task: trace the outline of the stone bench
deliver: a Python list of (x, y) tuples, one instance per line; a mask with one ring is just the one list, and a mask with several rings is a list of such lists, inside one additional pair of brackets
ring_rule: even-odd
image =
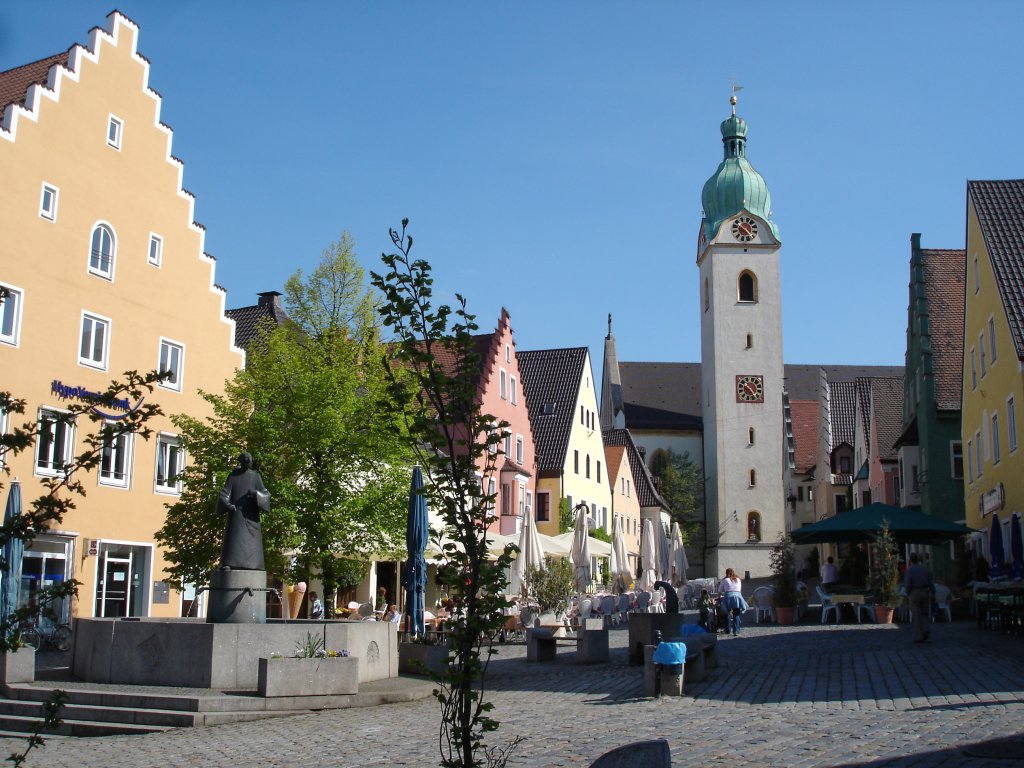
[(661, 695), (674, 696), (684, 696), (684, 682), (695, 683), (706, 681), (707, 676), (704, 653), (701, 648), (692, 647), (688, 645), (686, 649), (685, 662), (677, 672), (672, 666), (662, 666), (660, 670), (661, 681), (659, 685), (658, 678), (658, 667), (652, 659), (657, 646), (648, 644), (645, 648), (644, 678), (646, 695), (652, 697), (656, 695), (656, 689)]
[(527, 660), (533, 662), (552, 661), (556, 659), (558, 639), (553, 628), (549, 627), (535, 627), (526, 629)]
[(576, 647), (577, 653), (576, 662), (581, 663), (601, 663), (610, 661), (609, 642), (609, 631), (604, 625), (603, 619), (587, 618), (576, 633)]

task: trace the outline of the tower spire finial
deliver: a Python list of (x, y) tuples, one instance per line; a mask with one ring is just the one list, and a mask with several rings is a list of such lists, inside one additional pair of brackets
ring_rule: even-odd
[(608, 315), (608, 337), (610, 338), (612, 335), (612, 315), (610, 312)]
[(735, 77), (731, 78), (731, 94), (730, 98), (731, 112), (734, 117), (736, 114), (736, 104), (738, 103), (738, 99), (736, 95), (739, 91), (743, 90), (743, 87), (737, 84)]

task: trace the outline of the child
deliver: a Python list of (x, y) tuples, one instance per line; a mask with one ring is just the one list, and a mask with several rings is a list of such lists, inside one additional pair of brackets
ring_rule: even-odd
[(699, 625), (709, 631), (714, 631), (714, 627), (709, 624), (709, 620), (714, 621), (713, 615), (714, 607), (714, 603), (707, 589), (702, 588), (698, 604), (700, 616)]

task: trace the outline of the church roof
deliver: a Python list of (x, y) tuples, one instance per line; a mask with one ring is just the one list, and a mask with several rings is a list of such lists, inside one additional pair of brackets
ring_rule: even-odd
[(587, 347), (568, 348), (517, 352), (518, 363), (536, 447), (536, 457), (541, 472), (557, 472), (563, 469), (574, 419), (576, 403), (588, 353)]
[[(634, 430), (700, 431), (703, 427), (703, 411), (701, 399), (701, 363), (681, 363), (623, 362), (618, 365), (627, 427)], [(819, 373), (823, 368), (829, 381), (852, 381), (861, 376), (903, 377), (903, 366), (881, 366), (786, 364), (784, 368), (785, 385), (791, 401), (804, 400), (819, 401)]]
[(936, 407), (940, 410), (960, 410), (961, 406), (963, 373), (965, 288), (964, 284), (966, 265), (965, 251), (961, 249), (920, 249), (924, 273), (924, 283), (930, 332), (930, 346), (934, 379)]
[(1019, 360), (1024, 360), (1024, 246), (1024, 179), (995, 181), (968, 181), (969, 198), (973, 201), (985, 247), (990, 258), (1002, 304), (1010, 328), (1016, 354)]

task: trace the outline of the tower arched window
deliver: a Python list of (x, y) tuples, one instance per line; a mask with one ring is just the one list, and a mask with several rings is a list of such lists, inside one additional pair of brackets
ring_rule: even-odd
[(708, 311), (710, 304), (710, 299), (708, 279), (705, 277), (703, 285), (703, 295), (704, 311)]
[(756, 469), (749, 469), (749, 487), (756, 487)]
[(112, 228), (103, 222), (95, 226), (92, 234), (89, 267), (90, 272), (106, 278), (112, 278), (116, 246), (116, 239)]
[(758, 302), (757, 287), (757, 280), (754, 274), (749, 271), (745, 271), (740, 274), (738, 281), (738, 297), (740, 302)]
[(759, 513), (755, 511), (748, 512), (747, 518), (748, 540), (751, 541), (761, 541), (761, 517)]
[(749, 349), (753, 348), (753, 334), (749, 332), (746, 336), (746, 348)]

